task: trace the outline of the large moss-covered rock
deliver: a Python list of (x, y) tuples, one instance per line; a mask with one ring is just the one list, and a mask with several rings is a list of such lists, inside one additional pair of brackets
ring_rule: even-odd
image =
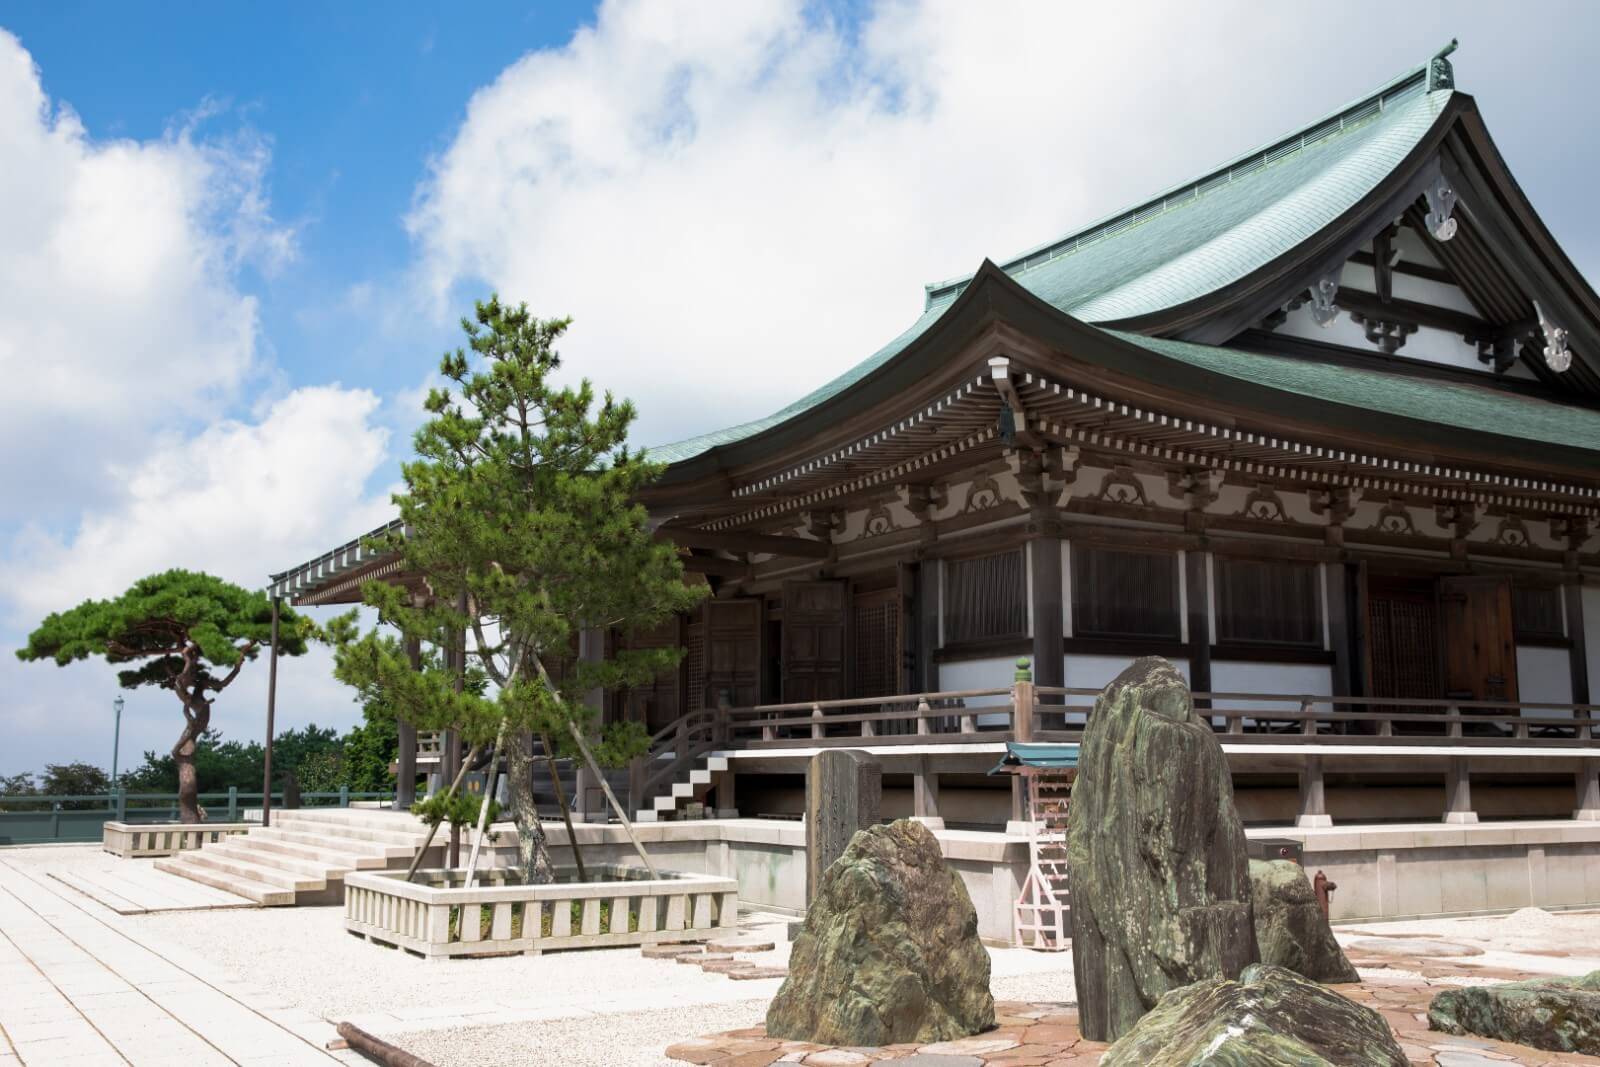
[(959, 876), (945, 865), (937, 839), (920, 823), (902, 820), (857, 832), (841, 857), (827, 870), (791, 954), (788, 976), (769, 1007), (766, 1026), (769, 1036), (831, 1045), (878, 1046), (906, 1042), (929, 1043), (969, 1036), (995, 1026), (994, 1004), (990, 991), (990, 957), (978, 938), (976, 911)]
[(1408, 1067), (1408, 1059), (1381, 1015), (1284, 968), (1258, 964), (1247, 967), (1239, 981), (1209, 979), (1171, 991), (1103, 1056), (1100, 1067)]
[(1171, 664), (1156, 656), (1135, 661), (1099, 696), (1082, 740), (1072, 800), (1069, 851), (1073, 928), (1073, 964), (1083, 1035), (1106, 1042), (1122, 1036), (1169, 990), (1212, 977), (1236, 978), (1256, 957), (1244, 830), (1233, 804), (1231, 777), (1222, 750), (1208, 723), (1195, 714), (1187, 685)]
[(1440, 991), (1429, 1005), (1428, 1016), (1431, 1029), (1457, 1034), (1473, 1034), (1550, 1051), (1573, 1052), (1600, 1057), (1600, 970), (1580, 978), (1544, 978), (1498, 985), (1456, 988)]
[(1252, 859), (1249, 863), (1254, 928), (1261, 962), (1286, 968), (1314, 981), (1329, 983), (1359, 982), (1360, 978), (1336, 941), (1303, 868), (1289, 860), (1260, 861)]

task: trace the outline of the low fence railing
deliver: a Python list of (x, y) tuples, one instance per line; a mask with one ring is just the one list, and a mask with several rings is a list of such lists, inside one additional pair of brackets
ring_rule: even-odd
[[(138, 793), (119, 790), (112, 793), (85, 795), (0, 795), (0, 845), (48, 843), (101, 842), (104, 822), (138, 824), (177, 822), (179, 813), (177, 793)], [(232, 789), (198, 795), (206, 821), (231, 823), (259, 817), (263, 793)], [(355, 792), (344, 788), (334, 791), (310, 791), (300, 793), (301, 807), (348, 807), (353, 801), (393, 799), (393, 792)], [(275, 792), (271, 795), (274, 809), (283, 807), (283, 794)]]

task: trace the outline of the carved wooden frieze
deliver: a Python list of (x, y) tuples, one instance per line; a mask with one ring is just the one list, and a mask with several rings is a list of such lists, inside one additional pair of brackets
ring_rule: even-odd
[(1493, 536), (1494, 543), (1515, 547), (1529, 547), (1533, 545), (1533, 539), (1525, 521), (1519, 514), (1512, 512), (1503, 516)]
[(1417, 535), (1418, 531), (1410, 510), (1402, 498), (1393, 498), (1379, 510), (1376, 520), (1371, 528), (1375, 531), (1389, 534), (1406, 535)]
[(1341, 527), (1354, 515), (1355, 503), (1359, 498), (1360, 490), (1341, 486), (1334, 486), (1329, 488), (1311, 490), (1308, 494), (1308, 503), (1312, 514), (1324, 520), (1330, 527)]
[(1448, 531), (1454, 539), (1466, 540), (1479, 525), (1476, 505), (1468, 501), (1452, 501), (1440, 503), (1435, 506), (1435, 519), (1439, 526)]
[(1095, 498), (1101, 501), (1110, 503), (1145, 506), (1152, 506), (1140, 481), (1129, 466), (1119, 464), (1105, 474)]
[(984, 510), (999, 506), (1003, 500), (999, 483), (993, 475), (983, 475), (973, 480), (969, 486), (964, 510), (968, 513)]
[(1248, 518), (1262, 521), (1286, 523), (1289, 519), (1282, 499), (1276, 490), (1265, 484), (1259, 484), (1248, 495), (1236, 517)]

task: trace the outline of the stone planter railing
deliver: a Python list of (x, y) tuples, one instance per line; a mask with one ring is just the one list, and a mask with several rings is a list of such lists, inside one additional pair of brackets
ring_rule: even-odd
[[(588, 865), (589, 882), (560, 881), (546, 885), (523, 885), (504, 867), (479, 872), (479, 885), (464, 889), (462, 871), (423, 870), (409, 883), (400, 871), (352, 872), (345, 877), (346, 928), (349, 932), (431, 958), (539, 953), (566, 949), (644, 944), (652, 942), (704, 940), (736, 926), (737, 886), (735, 879), (663, 870), (652, 880), (642, 867)], [(557, 877), (572, 876), (565, 869)]]
[(172, 823), (136, 824), (107, 821), (103, 827), (103, 850), (123, 858), (156, 857), (169, 856), (185, 850), (197, 849), (230, 836), (245, 833), (254, 823), (204, 823), (194, 824)]

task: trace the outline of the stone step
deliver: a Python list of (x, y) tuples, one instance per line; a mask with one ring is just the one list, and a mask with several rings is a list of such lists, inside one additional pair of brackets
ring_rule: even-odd
[(274, 821), (281, 819), (295, 819), (300, 821), (403, 832), (425, 832), (426, 827), (421, 820), (407, 812), (397, 812), (384, 809), (304, 808), (290, 809), (275, 809), (273, 813)]
[(244, 878), (223, 871), (191, 865), (186, 862), (186, 857), (192, 853), (184, 853), (174, 857), (155, 859), (154, 868), (177, 875), (192, 881), (241, 896), (263, 906), (293, 906), (297, 900), (294, 891)]
[(224, 855), (210, 848), (202, 848), (185, 853), (183, 857), (187, 864), (216, 870), (237, 876), (253, 882), (280, 887), (293, 894), (317, 892), (326, 889), (330, 880), (343, 880), (335, 871), (334, 878), (310, 876), (258, 861), (271, 858), (270, 854), (244, 859)]
[(254, 828), (248, 832), (248, 836), (335, 851), (381, 857), (387, 860), (410, 858), (421, 844), (397, 844), (344, 837), (327, 832), (296, 828), (280, 828), (275, 824), (272, 828)]
[(708, 769), (713, 772), (723, 772), (728, 769), (729, 761), (728, 757), (720, 756), (709, 756), (707, 760)]
[(371, 828), (364, 826), (337, 824), (288, 817), (282, 819), (274, 818), (272, 827), (310, 835), (323, 835), (333, 838), (415, 847), (419, 847), (426, 836), (426, 831), (411, 832)]
[(635, 812), (634, 821), (640, 823), (653, 823), (658, 821), (658, 815), (657, 810), (639, 810)]
[(344, 873), (355, 869), (353, 865), (291, 855), (258, 846), (272, 843), (231, 840), (205, 846), (212, 859), (221, 858), (249, 863), (326, 882), (330, 877), (341, 878)]
[(259, 831), (253, 831), (241, 836), (243, 842), (253, 849), (320, 862), (327, 866), (356, 870), (384, 869), (388, 863), (388, 857), (368, 851), (350, 851), (340, 848), (291, 842), (261, 835)]

